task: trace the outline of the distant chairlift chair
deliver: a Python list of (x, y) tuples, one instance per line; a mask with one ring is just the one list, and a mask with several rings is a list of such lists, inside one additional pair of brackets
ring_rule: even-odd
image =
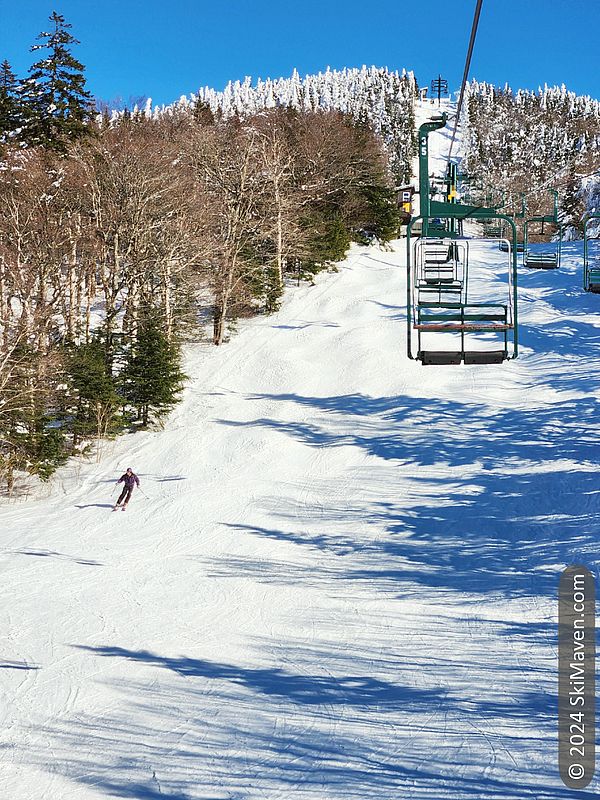
[[(563, 235), (563, 227), (558, 221), (558, 194), (555, 190), (551, 190), (554, 196), (554, 211), (552, 215), (539, 216), (530, 218), (525, 221), (524, 228), (523, 266), (528, 268), (539, 269), (556, 269), (560, 267), (561, 259)], [(529, 247), (529, 238), (530, 226), (536, 223), (541, 223), (541, 233), (544, 233), (544, 223), (550, 223), (558, 226), (559, 236), (556, 249), (550, 252), (532, 251)]]
[(600, 226), (600, 214), (592, 214), (586, 220), (584, 224), (584, 289), (589, 292), (596, 293), (600, 293), (600, 251), (593, 255), (590, 252), (590, 240), (598, 237), (589, 236), (590, 224), (595, 219)]

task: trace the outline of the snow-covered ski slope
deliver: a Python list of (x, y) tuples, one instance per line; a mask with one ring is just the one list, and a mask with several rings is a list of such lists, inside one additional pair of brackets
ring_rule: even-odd
[[(561, 785), (556, 764), (556, 600), (558, 573), (567, 563), (582, 562), (598, 573), (600, 300), (581, 291), (581, 243), (569, 243), (560, 272), (521, 272), (522, 354), (518, 360), (498, 366), (423, 367), (405, 358), (404, 249), (355, 248), (337, 274), (319, 275), (316, 286), (290, 289), (280, 313), (246, 322), (228, 346), (190, 351), (186, 396), (163, 430), (123, 437), (109, 446), (102, 461), (64, 469), (47, 496), (2, 506), (0, 765), (1, 796), (15, 800), (89, 800), (108, 797), (183, 800), (333, 800), (593, 798), (599, 783), (574, 793)], [(136, 490), (128, 512), (112, 514), (113, 481), (130, 465), (139, 473), (146, 497)], [(500, 255), (489, 244), (473, 248), (474, 257), (493, 265)]]

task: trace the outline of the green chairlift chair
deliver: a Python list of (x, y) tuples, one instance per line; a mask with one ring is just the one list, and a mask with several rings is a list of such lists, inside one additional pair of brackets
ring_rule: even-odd
[[(445, 126), (448, 118), (445, 114), (419, 126), (419, 170), (421, 203), (420, 216), (411, 220), (407, 232), (407, 356), (426, 365), (474, 364), (497, 364), (518, 356), (516, 228), (511, 217), (498, 213), (494, 207), (472, 206), (456, 202), (443, 202), (431, 199), (429, 191), (428, 160), (428, 134)], [(506, 224), (512, 233), (507, 259), (507, 277), (502, 297), (490, 297), (489, 301), (472, 301), (469, 297), (469, 239), (456, 233), (461, 223), (468, 218), (478, 220), (495, 220), (497, 225)], [(482, 334), (485, 345), (493, 339), (494, 349), (474, 349), (468, 346), (467, 338), (472, 334)], [(430, 234), (431, 220), (445, 220), (447, 232), (445, 237)], [(426, 339), (447, 343), (449, 333), (454, 344), (451, 349), (438, 346), (432, 349), (427, 346)], [(423, 230), (421, 238), (416, 241), (411, 237), (412, 227), (420, 222)], [(453, 201), (457, 195), (453, 185), (446, 195)]]
[(600, 293), (600, 251), (592, 255), (590, 252), (590, 240), (599, 238), (589, 236), (590, 223), (596, 219), (600, 225), (600, 214), (591, 214), (586, 220), (584, 224), (584, 289), (589, 292), (596, 293)]
[[(523, 258), (523, 266), (528, 268), (541, 269), (556, 269), (560, 267), (561, 259), (563, 235), (563, 227), (558, 221), (558, 192), (555, 190), (551, 190), (554, 197), (554, 207), (553, 214), (528, 218), (525, 222), (524, 227)], [(541, 233), (544, 234), (544, 223), (550, 223), (558, 226), (559, 236), (556, 248), (550, 252), (546, 252), (532, 251), (529, 247), (529, 234), (531, 225), (541, 223)]]

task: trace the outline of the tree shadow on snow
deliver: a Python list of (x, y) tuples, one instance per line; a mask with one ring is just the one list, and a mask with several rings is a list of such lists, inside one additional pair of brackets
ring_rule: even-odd
[[(78, 646), (93, 657), (121, 660), (120, 679), (111, 685), (118, 701), (97, 717), (81, 714), (42, 731), (52, 746), (52, 771), (114, 797), (183, 800), (211, 796), (253, 799), (275, 796), (361, 800), (365, 798), (426, 800), (432, 796), (466, 800), (543, 800), (592, 799), (594, 791), (571, 792), (561, 785), (555, 768), (528, 762), (527, 752), (540, 753), (548, 741), (554, 741), (554, 696), (547, 688), (520, 688), (517, 674), (513, 701), (460, 690), (468, 676), (464, 664), (441, 665), (438, 687), (421, 687), (431, 675), (424, 672), (418, 647), (402, 666), (413, 685), (372, 676), (378, 674), (398, 675), (399, 663), (393, 654), (355, 648), (350, 652), (331, 643), (318, 645), (289, 642), (287, 652), (295, 664), (261, 668), (114, 646)], [(512, 679), (505, 662), (490, 664), (476, 677), (482, 685)], [(497, 736), (486, 732), (497, 723), (513, 742), (515, 756), (526, 747), (521, 763), (508, 759)], [(318, 665), (319, 673), (304, 671), (303, 664)], [(281, 644), (272, 640), (275, 656), (281, 658)], [(41, 752), (38, 766), (50, 768)], [(255, 643), (264, 657), (266, 642)]]
[(315, 327), (339, 328), (341, 326), (337, 323), (330, 323), (319, 321), (313, 322), (305, 322), (297, 324), (286, 324), (276, 325), (270, 326), (275, 329), (288, 330), (299, 330), (308, 328)]
[[(347, 578), (374, 582), (379, 588), (416, 585), (489, 595), (495, 592), (508, 596), (531, 594), (555, 596), (558, 570), (543, 571), (547, 564), (559, 565), (581, 560), (591, 566), (597, 564), (600, 500), (599, 462), (600, 444), (600, 405), (595, 398), (582, 403), (571, 399), (532, 409), (491, 409), (483, 404), (401, 397), (371, 398), (359, 395), (320, 398), (285, 395), (267, 397), (287, 403), (291, 400), (313, 410), (310, 423), (262, 418), (247, 422), (223, 421), (223, 425), (264, 427), (275, 430), (316, 448), (350, 446), (399, 467), (398, 481), (408, 472), (411, 494), (397, 493), (393, 483), (381, 486), (381, 496), (361, 502), (346, 497), (343, 504), (322, 502), (313, 515), (309, 499), (301, 509), (284, 497), (274, 498), (269, 517), (279, 518), (282, 527), (254, 525), (250, 519), (239, 524), (255, 534), (336, 553), (356, 553), (362, 557), (362, 566), (348, 565)], [(359, 521), (385, 528), (387, 536), (355, 541)], [(313, 489), (318, 490), (319, 478), (314, 478)]]
[(91, 647), (80, 645), (78, 649), (92, 652), (100, 656), (125, 659), (162, 667), (183, 676), (223, 681), (244, 687), (262, 695), (283, 697), (295, 704), (318, 705), (323, 704), (376, 705), (429, 704), (439, 696), (438, 692), (395, 685), (364, 676), (349, 675), (340, 677), (298, 674), (279, 668), (264, 669), (243, 667), (200, 659), (180, 657), (166, 657), (147, 651), (134, 651), (118, 647)]

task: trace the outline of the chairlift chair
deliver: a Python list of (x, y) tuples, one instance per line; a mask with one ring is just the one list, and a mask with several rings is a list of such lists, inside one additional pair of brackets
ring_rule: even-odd
[[(563, 227), (558, 220), (558, 192), (555, 190), (551, 190), (554, 198), (554, 205), (553, 214), (549, 215), (536, 216), (526, 219), (524, 226), (523, 257), (523, 266), (528, 268), (539, 269), (556, 269), (560, 267), (562, 250), (563, 234)], [(541, 233), (544, 233), (544, 223), (548, 223), (556, 225), (558, 229), (558, 239), (556, 248), (554, 250), (547, 252), (534, 251), (529, 248), (529, 238), (530, 228), (532, 224), (541, 224)]]
[[(420, 216), (411, 219), (407, 227), (407, 356), (426, 365), (459, 364), (496, 364), (518, 356), (516, 231), (514, 221), (493, 208), (456, 202), (456, 169), (448, 165), (446, 202), (431, 198), (428, 168), (428, 134), (445, 126), (448, 118), (444, 113), (421, 125), (419, 129), (419, 176)], [(506, 265), (507, 277), (502, 296), (471, 300), (470, 293), (469, 240), (459, 232), (465, 219), (478, 221), (495, 220), (498, 226), (505, 222), (512, 231)], [(495, 337), (494, 349), (475, 349), (472, 341), (466, 341), (474, 333), (481, 346), (481, 333), (486, 344)], [(428, 348), (425, 339), (436, 341), (438, 345), (446, 344), (449, 333), (455, 341), (453, 349)], [(416, 243), (411, 230), (420, 224), (423, 230), (420, 239)], [(445, 235), (440, 235), (439, 221), (444, 222)]]
[[(509, 245), (506, 262), (507, 278), (503, 296), (492, 297), (488, 300), (473, 300), (469, 297), (470, 281), (469, 253), (470, 245), (468, 238), (417, 239), (410, 245), (410, 224), (407, 237), (409, 250), (407, 275), (408, 287), (408, 356), (426, 365), (497, 364), (517, 356), (516, 279), (516, 258)], [(478, 349), (474, 345), (482, 338), (477, 334), (485, 334), (484, 341), (495, 339), (494, 348)], [(454, 346), (450, 347), (448, 334), (452, 334)], [(430, 347), (431, 342), (437, 342), (443, 346)], [(512, 240), (516, 242), (516, 229)]]
[(593, 256), (590, 252), (590, 240), (599, 238), (589, 234), (590, 224), (593, 220), (597, 220), (600, 225), (600, 214), (590, 214), (584, 223), (584, 289), (589, 292), (596, 293), (600, 293), (600, 252), (596, 252)]

